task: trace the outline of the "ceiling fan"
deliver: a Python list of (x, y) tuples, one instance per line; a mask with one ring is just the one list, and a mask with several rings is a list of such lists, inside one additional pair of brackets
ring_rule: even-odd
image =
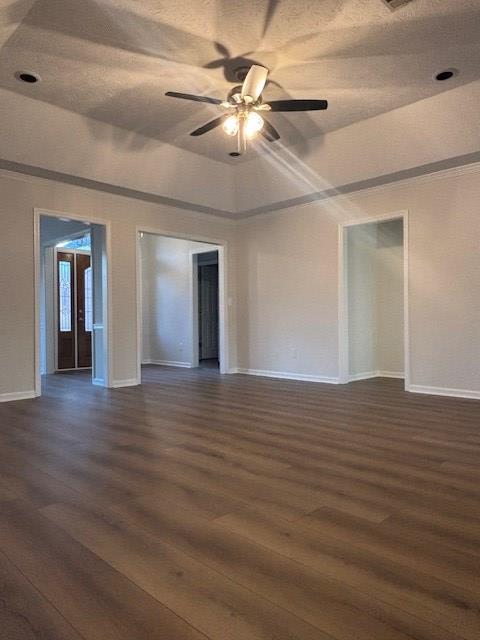
[(279, 133), (265, 117), (265, 113), (272, 112), (287, 112), (317, 110), (327, 110), (328, 104), (327, 100), (304, 99), (296, 99), (274, 100), (267, 103), (263, 102), (262, 95), (268, 76), (268, 69), (259, 65), (252, 65), (246, 74), (242, 85), (233, 88), (225, 101), (216, 98), (166, 91), (167, 96), (193, 101), (209, 103), (217, 105), (224, 109), (225, 113), (195, 130), (189, 135), (194, 136), (200, 136), (221, 125), (226, 134), (237, 137), (238, 143), (238, 152), (233, 155), (239, 155), (246, 150), (247, 140), (252, 139), (259, 133), (270, 142), (274, 142), (280, 138)]

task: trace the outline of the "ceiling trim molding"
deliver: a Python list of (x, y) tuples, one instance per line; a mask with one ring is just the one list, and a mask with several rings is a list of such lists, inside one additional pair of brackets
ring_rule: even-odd
[[(217, 209), (176, 199), (84, 178), (0, 159), (0, 176), (12, 179), (42, 183), (53, 181), (133, 199), (166, 206), (183, 210), (195, 217), (204, 219), (206, 217), (231, 225), (248, 222), (257, 217), (265, 218), (288, 212), (289, 209), (306, 207), (313, 203), (337, 199), (344, 199), (352, 195), (360, 197), (393, 188), (425, 183), (457, 176), (480, 173), (480, 151), (475, 153), (390, 174), (359, 182), (349, 184), (284, 200), (253, 209), (237, 212)], [(452, 165), (444, 168), (446, 164)]]
[(426, 183), (459, 175), (473, 174), (480, 172), (480, 151), (444, 161), (437, 162), (366, 180), (307, 194), (286, 200), (239, 212), (236, 215), (237, 220), (244, 221), (259, 216), (274, 215), (292, 208), (306, 206), (315, 202), (341, 198), (351, 195), (361, 196), (389, 189), (393, 187), (414, 184)]
[(218, 223), (219, 219), (232, 224), (235, 214), (229, 211), (201, 205), (178, 199), (136, 190), (86, 178), (78, 177), (68, 174), (7, 160), (0, 159), (0, 175), (16, 179), (40, 182), (53, 181), (120, 196), (152, 203), (159, 204), (187, 211), (192, 214), (200, 214), (214, 218)]

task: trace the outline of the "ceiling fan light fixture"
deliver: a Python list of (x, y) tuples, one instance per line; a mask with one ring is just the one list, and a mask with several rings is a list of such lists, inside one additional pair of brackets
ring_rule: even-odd
[(245, 126), (245, 134), (250, 140), (254, 137), (260, 132), (264, 125), (264, 120), (260, 114), (255, 111), (250, 111), (246, 119)]
[(239, 128), (239, 119), (237, 114), (233, 114), (224, 120), (223, 127), (224, 132), (228, 135), (233, 136), (237, 135)]

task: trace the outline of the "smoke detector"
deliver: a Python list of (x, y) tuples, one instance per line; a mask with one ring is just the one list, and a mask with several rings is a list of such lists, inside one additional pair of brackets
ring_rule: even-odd
[(412, 2), (414, 1), (412, 0), (380, 0), (393, 11), (403, 6)]

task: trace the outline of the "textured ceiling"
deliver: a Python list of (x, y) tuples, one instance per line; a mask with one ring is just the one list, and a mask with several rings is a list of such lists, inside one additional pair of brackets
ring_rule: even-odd
[[(244, 58), (265, 65), (272, 71), (264, 97), (327, 98), (330, 104), (328, 112), (269, 114), (285, 144), (296, 144), (299, 155), (318, 143), (316, 136), (480, 78), (480, 0), (417, 0), (393, 13), (379, 0), (0, 0), (0, 86), (118, 126), (124, 131), (124, 143), (138, 144), (140, 138), (131, 136), (131, 131), (226, 162), (239, 162), (228, 156), (235, 143), (219, 129), (198, 138), (191, 138), (188, 132), (219, 114), (216, 106), (175, 100), (164, 96), (166, 90), (204, 94), (222, 98), (234, 84), (227, 79)], [(444, 84), (432, 81), (433, 73), (449, 67), (459, 68), (461, 74)], [(16, 71), (35, 71), (43, 81), (32, 86), (21, 83), (13, 77)]]

